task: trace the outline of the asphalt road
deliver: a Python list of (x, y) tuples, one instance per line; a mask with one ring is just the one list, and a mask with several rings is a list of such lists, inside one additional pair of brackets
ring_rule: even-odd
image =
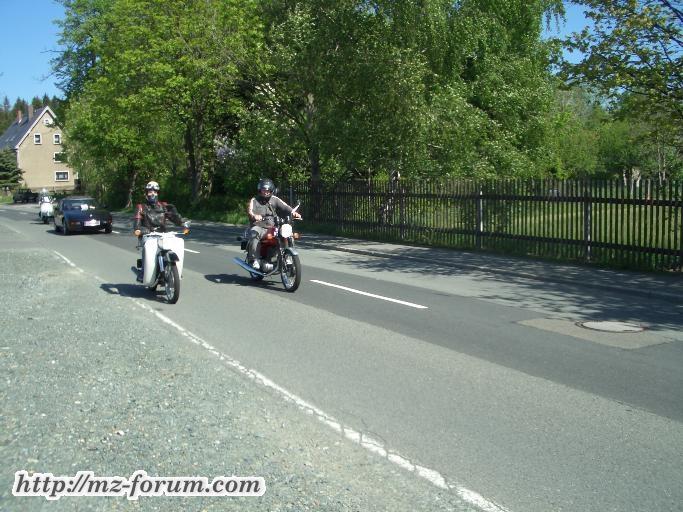
[[(218, 352), (265, 377), (279, 396), (302, 400), (314, 407), (310, 415), (346, 426), (350, 443), (371, 439), (376, 452), (389, 451), (401, 464), (423, 466), (429, 481), (463, 494), (478, 493), (469, 503), (512, 512), (682, 510), (683, 496), (683, 366), (682, 303), (649, 299), (563, 283), (549, 283), (445, 267), (441, 262), (425, 263), (378, 258), (300, 246), (305, 279), (296, 294), (287, 294), (277, 279), (254, 285), (231, 259), (241, 255), (234, 237), (240, 230), (215, 224), (195, 225), (187, 249), (180, 301), (171, 307), (136, 284), (131, 269), (136, 257), (134, 238), (119, 226), (114, 234), (59, 236), (48, 226), (38, 224), (35, 206), (1, 206), (0, 222), (17, 234), (10, 245), (17, 249), (40, 247), (57, 252), (90, 277), (101, 294), (119, 295), (146, 305), (151, 314), (165, 315), (194, 339), (202, 340)], [(602, 334), (575, 327), (575, 322), (589, 319), (622, 319), (647, 325), (649, 330), (638, 334)]]

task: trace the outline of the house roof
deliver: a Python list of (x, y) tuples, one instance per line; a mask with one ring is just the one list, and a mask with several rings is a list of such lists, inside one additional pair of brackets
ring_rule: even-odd
[(28, 116), (24, 117), (23, 114), (20, 121), (15, 120), (0, 137), (0, 150), (9, 149), (17, 149), (18, 146), (25, 137), (33, 128), (45, 111), (49, 111), (54, 120), (55, 115), (47, 105), (35, 111), (32, 117), (29, 120)]

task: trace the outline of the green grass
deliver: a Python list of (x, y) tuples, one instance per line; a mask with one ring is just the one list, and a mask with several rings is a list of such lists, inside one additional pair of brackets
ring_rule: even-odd
[(7, 196), (5, 195), (1, 195), (0, 198), (0, 204), (9, 204), (13, 202), (12, 197), (11, 195)]

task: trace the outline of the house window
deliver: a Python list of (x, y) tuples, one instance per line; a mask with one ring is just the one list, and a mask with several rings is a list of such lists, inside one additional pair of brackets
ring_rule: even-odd
[(61, 143), (61, 134), (53, 134), (53, 143), (56, 145), (60, 145)]
[(34, 134), (34, 144), (42, 144), (41, 135), (42, 134)]
[(55, 181), (68, 181), (69, 179), (69, 172), (67, 171), (56, 171), (55, 174)]
[(53, 153), (53, 161), (56, 162), (63, 162), (65, 161), (64, 157), (63, 152), (57, 152)]

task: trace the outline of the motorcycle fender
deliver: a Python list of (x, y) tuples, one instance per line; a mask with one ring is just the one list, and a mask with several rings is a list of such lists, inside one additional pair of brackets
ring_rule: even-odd
[(147, 287), (153, 287), (156, 283), (158, 276), (157, 247), (157, 240), (151, 238), (144, 241), (144, 265), (143, 285)]
[(284, 252), (287, 253), (288, 253), (294, 256), (298, 256), (298, 252), (296, 249), (289, 247), (287, 248), (286, 248)]
[(168, 257), (169, 261), (173, 262), (177, 262), (179, 261), (179, 257), (178, 256), (175, 252), (171, 251), (168, 252)]

